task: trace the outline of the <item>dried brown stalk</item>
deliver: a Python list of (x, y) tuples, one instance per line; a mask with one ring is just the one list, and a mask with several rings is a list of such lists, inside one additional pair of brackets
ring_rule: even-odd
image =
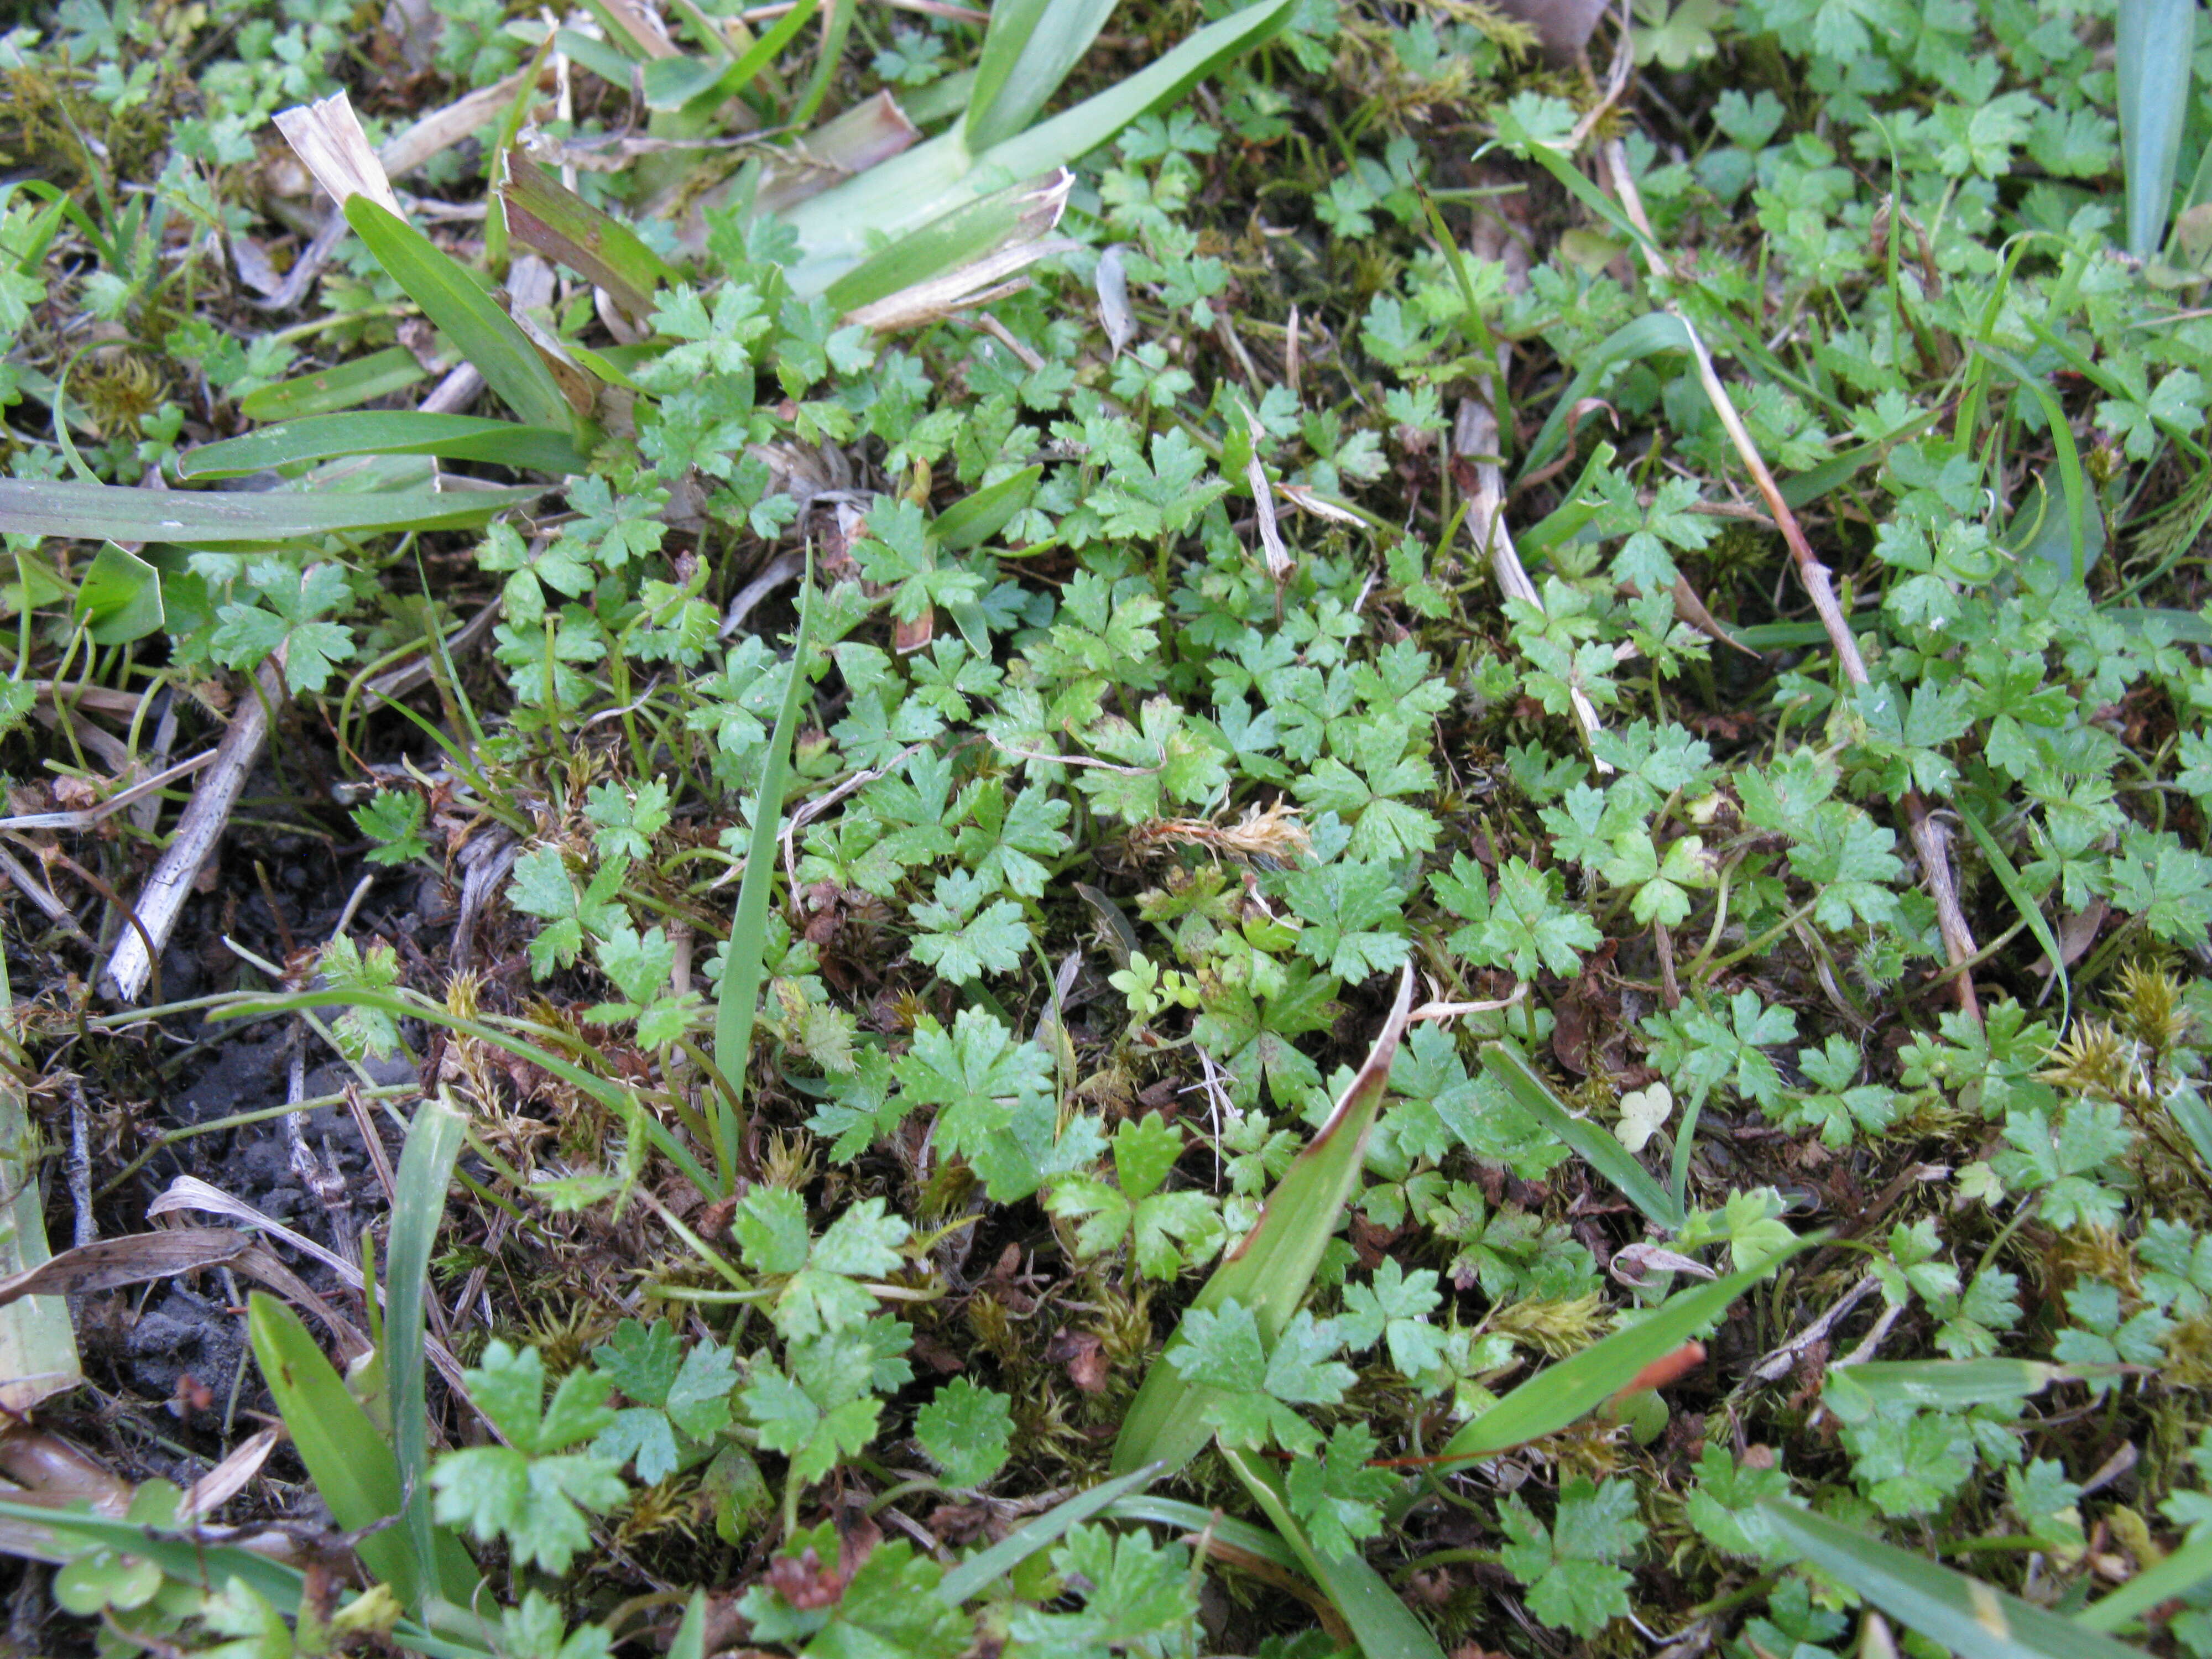
[[(1832, 645), (1847, 680), (1854, 688), (1868, 684), (1870, 677), (1834, 592), (1828, 570), (1815, 554), (1743, 423), (1699, 334), (1677, 308), (1668, 307), (1682, 323), (1704, 389), (1788, 547), (1801, 580)], [(1956, 969), (1973, 958), (1977, 948), (1959, 900), (1948, 852), (1948, 834), (1917, 788), (1907, 788), (1899, 804), (1928, 882), (1950, 965)], [(1610, 140), (1602, 146), (1603, 160), (1625, 211), (1646, 239), (1645, 257), (1659, 268), (1647, 220), (1620, 140)], [(1960, 1008), (1978, 1026), (1982, 1018), (1970, 972), (1956, 974)]]

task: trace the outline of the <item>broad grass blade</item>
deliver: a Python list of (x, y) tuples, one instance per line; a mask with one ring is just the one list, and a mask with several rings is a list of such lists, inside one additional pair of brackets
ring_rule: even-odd
[(1909, 1552), (1880, 1542), (1821, 1516), (1769, 1500), (1759, 1506), (1771, 1531), (1796, 1551), (1801, 1560), (1856, 1591), (1874, 1606), (1963, 1659), (2137, 1659), (2136, 1650), (2105, 1635)]
[[(1413, 976), (1410, 966), (1403, 971), (1395, 1003), (1370, 1054), (1311, 1141), (1278, 1182), (1252, 1230), (1217, 1269), (1193, 1301), (1193, 1308), (1211, 1310), (1232, 1298), (1252, 1310), (1263, 1338), (1272, 1344), (1305, 1297), (1345, 1205), (1357, 1188), (1367, 1142), (1377, 1115), (1411, 1006)], [(1205, 1413), (1216, 1391), (1188, 1382), (1167, 1361), (1164, 1352), (1154, 1362), (1122, 1424), (1111, 1464), (1119, 1472), (1160, 1461), (1173, 1473), (1195, 1455), (1213, 1435)], [(1181, 1339), (1180, 1329), (1166, 1344), (1170, 1351)]]
[(60, 480), (0, 479), (0, 531), (63, 539), (250, 547), (311, 539), (335, 533), (363, 533), (477, 527), (504, 509), (538, 498), (544, 491), (528, 488), (443, 493), (429, 490), (383, 491), (358, 495), (312, 495), (293, 491), (194, 494)]
[[(734, 1090), (742, 1090), (757, 1009), (769, 899), (775, 877), (775, 853), (781, 826), (781, 802), (797, 717), (808, 686), (807, 659), (812, 612), (812, 559), (811, 545), (802, 580), (800, 612), (793, 651), (791, 674), (764, 757), (745, 869), (741, 883), (723, 973), (718, 987), (714, 1062)], [(716, 1091), (717, 1189), (725, 1196), (734, 1191), (741, 1130), (736, 1102)]]
[(1024, 1560), (1051, 1545), (1076, 1525), (1139, 1491), (1166, 1472), (1164, 1465), (1152, 1465), (1121, 1475), (1066, 1500), (1027, 1522), (998, 1543), (946, 1571), (935, 1593), (944, 1601), (956, 1607), (1004, 1577)]
[(240, 400), (240, 411), (251, 420), (259, 422), (337, 412), (400, 392), (429, 377), (413, 353), (396, 345), (334, 368), (257, 389)]
[(2119, 0), (2116, 35), (2116, 72), (2125, 191), (2128, 252), (2146, 261), (2160, 251), (2189, 103), (2197, 0)]
[(1515, 1100), (1625, 1194), (1647, 1218), (1671, 1232), (1680, 1230), (1686, 1218), (1682, 1206), (1615, 1137), (1595, 1124), (1571, 1114), (1522, 1054), (1509, 1042), (1486, 1045), (1483, 1055), (1484, 1068), (1513, 1095)]
[[(295, 1314), (264, 1292), (254, 1291), (250, 1298), (248, 1328), (257, 1361), (300, 1458), (340, 1528), (362, 1534), (355, 1547), (363, 1565), (408, 1606), (418, 1606), (422, 1588), (411, 1536), (401, 1527), (364, 1531), (402, 1512), (403, 1495), (395, 1455)], [(476, 1580), (472, 1564), (457, 1538), (441, 1528), (435, 1540), (441, 1553), (441, 1589), (445, 1599), (467, 1606)]]
[(431, 455), (452, 459), (470, 460), (564, 476), (584, 471), (589, 464), (565, 428), (532, 428), (505, 421), (459, 415), (410, 411), (377, 411), (319, 416), (281, 422), (240, 437), (198, 447), (179, 459), (177, 476), (189, 479), (228, 479), (298, 463), (361, 454)]
[(1462, 1427), (1442, 1449), (1445, 1458), (1481, 1458), (1533, 1441), (1565, 1427), (1631, 1384), (1647, 1366), (1668, 1354), (1720, 1316), (1739, 1296), (1791, 1256), (1821, 1240), (1824, 1234), (1803, 1237), (1755, 1267), (1741, 1270), (1673, 1297), (1638, 1323), (1613, 1334), (1521, 1383), (1490, 1409)]
[(444, 1212), (447, 1186), (465, 1138), (465, 1119), (442, 1099), (424, 1099), (418, 1107), (404, 1145), (396, 1182), (388, 1245), (384, 1358), (389, 1380), (394, 1450), (404, 1498), (405, 1525), (416, 1561), (437, 1560), (428, 1475), (425, 1297), (429, 1280), (429, 1261)]
[(981, 154), (1024, 131), (1091, 46), (1113, 11), (1117, 0), (1012, 0), (994, 8), (962, 131), (969, 152)]
[(573, 425), (570, 404), (536, 346), (473, 275), (437, 248), (418, 231), (366, 198), (356, 196), (345, 203), (345, 216), (385, 270), (468, 362), (479, 371), (492, 391), (527, 425), (567, 428)]
[(2122, 1587), (2074, 1615), (2074, 1622), (2084, 1629), (2109, 1633), (2119, 1630), (2163, 1601), (2179, 1596), (2212, 1577), (2212, 1536), (2184, 1544), (2161, 1560), (2142, 1570)]
[(1444, 1659), (1436, 1638), (1410, 1611), (1364, 1558), (1356, 1552), (1340, 1559), (1324, 1555), (1310, 1542), (1291, 1513), (1279, 1474), (1252, 1452), (1222, 1447), (1222, 1455), (1345, 1620), (1366, 1659)]

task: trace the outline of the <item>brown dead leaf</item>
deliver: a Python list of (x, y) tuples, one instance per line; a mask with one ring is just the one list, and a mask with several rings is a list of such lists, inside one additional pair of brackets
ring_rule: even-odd
[(253, 1243), (248, 1237), (225, 1228), (182, 1228), (100, 1240), (64, 1251), (39, 1266), (0, 1280), (0, 1308), (31, 1295), (82, 1295), (181, 1275), (206, 1267), (234, 1262)]

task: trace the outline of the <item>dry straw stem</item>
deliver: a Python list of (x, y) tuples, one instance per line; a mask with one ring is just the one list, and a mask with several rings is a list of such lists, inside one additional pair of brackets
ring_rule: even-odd
[(153, 953), (166, 945), (195, 879), (222, 834), (266, 740), (270, 710), (285, 693), (281, 651), (264, 665), (251, 688), (253, 694), (240, 699), (232, 722), (184, 813), (168, 846), (143, 884), (132, 908), (137, 925), (126, 928), (100, 977), (102, 991), (123, 1002), (135, 1002), (144, 990), (153, 969)]
[[(1678, 308), (1669, 305), (1668, 312), (1681, 321), (1696, 362), (1701, 384), (1790, 550), (1796, 571), (1853, 688), (1869, 684), (1868, 671), (1830, 581), (1830, 572), (1816, 556), (1734, 406), (1698, 332)], [(1917, 789), (1907, 789), (1899, 801), (1910, 836), (1926, 876), (1958, 991), (1960, 1008), (1979, 1027), (1981, 1016), (1970, 971), (1957, 971), (1976, 957), (1977, 948), (1960, 906), (1948, 854), (1948, 835)], [(1620, 140), (1607, 140), (1601, 149), (1605, 167), (1625, 211), (1641, 234), (1644, 252), (1656, 275), (1667, 275)]]
[[(1492, 389), (1510, 371), (1510, 346), (1501, 341), (1498, 348), (1497, 377), (1479, 380), (1457, 410), (1453, 441), (1454, 456), (1473, 476), (1462, 483), (1468, 490), (1467, 532), (1476, 548), (1488, 557), (1499, 586), (1508, 596), (1521, 599), (1541, 611), (1544, 605), (1516, 551), (1504, 517), (1504, 488), (1498, 460), (1499, 436)], [(1479, 221), (1473, 252), (1484, 260), (1503, 260), (1507, 267), (1509, 289), (1526, 286), (1525, 258), (1516, 257), (1519, 246), (1494, 219)], [(1596, 709), (1579, 687), (1568, 688), (1571, 709), (1589, 743), (1601, 728)], [(1593, 764), (1601, 775), (1611, 775), (1615, 768), (1594, 757)]]

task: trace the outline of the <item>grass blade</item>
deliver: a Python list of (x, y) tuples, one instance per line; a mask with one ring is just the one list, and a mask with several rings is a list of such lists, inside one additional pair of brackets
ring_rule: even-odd
[(1090, 47), (1115, 9), (1116, 0), (1011, 0), (1011, 3), (994, 6), (963, 130), (968, 149), (977, 155), (1017, 135), (1026, 128)]
[[(8, 1195), (0, 1204), (0, 1278), (9, 1278), (39, 1267), (51, 1259), (43, 1217), (43, 1198), (37, 1176), (41, 1154), (40, 1137), (32, 1127), (27, 1093), (21, 1079), (38, 1073), (20, 1047), (21, 1018), (12, 994), (4, 952), (0, 952), (0, 1189)], [(27, 1414), (41, 1401), (72, 1388), (82, 1378), (67, 1300), (56, 1295), (23, 1297), (0, 1309), (0, 1407), (17, 1416)]]
[(1646, 1218), (1671, 1232), (1680, 1230), (1686, 1218), (1682, 1206), (1611, 1133), (1569, 1112), (1517, 1048), (1506, 1042), (1486, 1045), (1483, 1055), (1484, 1068), (1511, 1093), (1514, 1098), (1628, 1198)]
[(1616, 363), (1634, 361), (1662, 352), (1692, 350), (1687, 329), (1680, 318), (1663, 313), (1650, 313), (1621, 326), (1592, 351), (1577, 355), (1578, 370), (1560, 395), (1522, 461), (1520, 477), (1525, 478), (1553, 460), (1565, 442), (1568, 420), (1572, 410), (1591, 391), (1604, 374)]
[(1267, 0), (1205, 26), (1145, 70), (1066, 112), (982, 153), (971, 155), (958, 131), (943, 135), (793, 206), (786, 216), (799, 234), (805, 255), (788, 271), (794, 292), (803, 298), (823, 291), (872, 252), (878, 234), (893, 241), (1015, 181), (1048, 175), (1106, 143), (1133, 121), (1176, 99), (1222, 64), (1272, 37), (1286, 22), (1294, 0)]
[[(752, 830), (718, 994), (714, 1060), (734, 1090), (743, 1090), (761, 982), (769, 902), (775, 876), (775, 851), (781, 825), (781, 801), (798, 713), (808, 685), (807, 659), (812, 611), (812, 557), (810, 545), (789, 679), (763, 762)], [(726, 1197), (734, 1190), (742, 1129), (738, 1102), (717, 1091), (715, 1118), (718, 1191)]]
[(459, 415), (409, 411), (380, 411), (313, 416), (272, 425), (240, 437), (202, 446), (180, 458), (177, 476), (189, 479), (228, 479), (285, 465), (360, 454), (428, 455), (562, 475), (584, 471), (589, 465), (565, 428), (532, 428), (505, 421)]
[(419, 361), (404, 347), (394, 346), (334, 368), (257, 389), (240, 400), (240, 412), (258, 422), (337, 412), (404, 390), (429, 377)]
[(345, 216), (386, 270), (483, 376), (489, 386), (526, 425), (566, 428), (574, 425), (570, 405), (535, 344), (473, 275), (429, 242), (420, 232), (365, 197), (356, 196), (345, 202)]
[[(403, 1496), (396, 1459), (387, 1444), (295, 1314), (264, 1292), (255, 1291), (249, 1299), (248, 1328), (255, 1358), (294, 1446), (338, 1527), (356, 1534), (401, 1512)], [(363, 1565), (410, 1607), (419, 1606), (422, 1589), (418, 1563), (410, 1534), (403, 1528), (389, 1528), (365, 1534), (355, 1547)], [(466, 1588), (455, 1598), (466, 1604)]]
[(2075, 1623), (2084, 1629), (2107, 1633), (2116, 1632), (2160, 1603), (2185, 1593), (2212, 1577), (2212, 1536), (2184, 1544), (2161, 1560), (2141, 1571), (2125, 1584), (2073, 1616)]
[(653, 311), (654, 291), (679, 281), (678, 274), (625, 225), (564, 187), (527, 156), (511, 150), (500, 190), (512, 234), (524, 244), (562, 263), (601, 289), (629, 314), (643, 319)]
[(2051, 964), (2062, 992), (2062, 1033), (2070, 1025), (2070, 979), (2065, 957), (2036, 900), (2027, 891), (2024, 882), (2005, 850), (1963, 800), (1954, 800), (1954, 809), (1984, 855), (1995, 878)]
[(1122, 1474), (1065, 1501), (1032, 1519), (997, 1544), (965, 1560), (945, 1573), (936, 1592), (941, 1601), (957, 1607), (1002, 1578), (1023, 1561), (1053, 1543), (1076, 1525), (1136, 1492), (1165, 1473), (1164, 1466), (1155, 1464)]
[(942, 548), (964, 551), (984, 544), (1030, 504), (1044, 471), (1041, 465), (1027, 467), (981, 489), (943, 511), (932, 524), (932, 533)]
[(1365, 1659), (1443, 1659), (1443, 1651), (1434, 1638), (1363, 1556), (1356, 1552), (1340, 1559), (1322, 1554), (1307, 1538), (1291, 1511), (1280, 1476), (1258, 1455), (1224, 1446), (1221, 1454), (1328, 1596), (1352, 1631)]
[(1218, 1515), (1218, 1511), (1183, 1501), (1146, 1494), (1120, 1498), (1103, 1511), (1107, 1517), (1173, 1526), (1194, 1535), (1210, 1532), (1216, 1541), (1293, 1573), (1304, 1571), (1303, 1559), (1278, 1534), (1245, 1522)]
[(0, 479), (0, 531), (61, 539), (248, 547), (316, 538), (326, 535), (477, 527), (501, 511), (538, 498), (544, 490), (527, 488), (443, 493), (429, 490), (386, 491), (358, 495), (312, 495), (293, 491), (195, 494), (58, 480)]
[(1797, 1551), (1802, 1561), (1859, 1593), (1865, 1600), (1922, 1635), (1967, 1659), (2137, 1659), (2136, 1650), (2108, 1637), (1915, 1554), (1871, 1539), (1824, 1516), (1768, 1500), (1758, 1506), (1770, 1528)]
[(2189, 100), (2197, 8), (2196, 0), (2119, 0), (2116, 36), (2116, 72), (2125, 189), (2127, 250), (2137, 259), (2148, 260), (2159, 252), (2165, 231)]
[[(1251, 1309), (1265, 1340), (1273, 1343), (1310, 1289), (1324, 1249), (1354, 1188), (1411, 1006), (1413, 976), (1410, 966), (1403, 971), (1395, 1004), (1366, 1060), (1311, 1141), (1278, 1182), (1249, 1234), (1225, 1258), (1193, 1301), (1193, 1308), (1211, 1310), (1232, 1298)], [(1171, 1473), (1189, 1462), (1213, 1436), (1204, 1413), (1215, 1391), (1185, 1380), (1166, 1358), (1182, 1338), (1179, 1329), (1156, 1359), (1127, 1413), (1115, 1445), (1111, 1466), (1119, 1471), (1163, 1460)]]
[(2056, 1382), (2078, 1381), (2108, 1368), (2077, 1367), (2021, 1359), (1991, 1358), (1983, 1359), (1869, 1362), (1830, 1370), (1823, 1398), (1830, 1411), (1846, 1422), (1857, 1422), (1883, 1403), (1898, 1403), (1948, 1412), (1961, 1412), (1983, 1402), (2028, 1398)]
[(1669, 1353), (1720, 1316), (1738, 1297), (1790, 1256), (1821, 1240), (1821, 1234), (1803, 1237), (1764, 1262), (1676, 1295), (1638, 1324), (1613, 1334), (1521, 1383), (1490, 1409), (1462, 1427), (1442, 1449), (1445, 1458), (1481, 1458), (1539, 1438), (1567, 1426), (1632, 1383), (1645, 1367)]
[(408, 1534), (417, 1562), (438, 1559), (428, 1480), (425, 1302), (431, 1255), (444, 1212), (447, 1186), (465, 1137), (465, 1120), (442, 1099), (425, 1099), (418, 1108), (404, 1145), (396, 1184), (388, 1243), (385, 1361), (390, 1384), (391, 1417)]

